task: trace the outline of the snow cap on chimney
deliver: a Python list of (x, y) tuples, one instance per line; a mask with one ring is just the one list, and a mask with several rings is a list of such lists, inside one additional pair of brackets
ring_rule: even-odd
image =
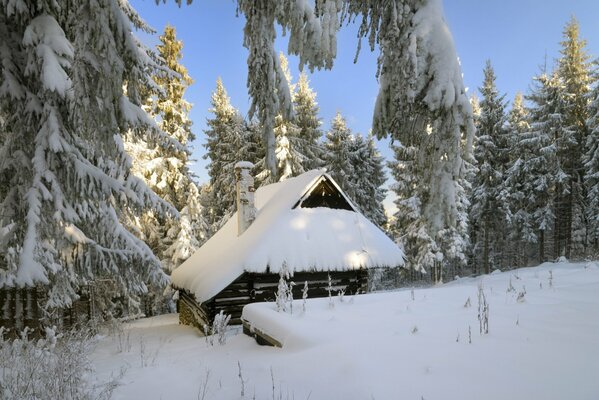
[(236, 187), (236, 193), (238, 217), (238, 235), (241, 235), (251, 224), (255, 220), (256, 211), (254, 199), (254, 180), (251, 174), (251, 170), (255, 167), (252, 163), (247, 161), (240, 161), (235, 165)]

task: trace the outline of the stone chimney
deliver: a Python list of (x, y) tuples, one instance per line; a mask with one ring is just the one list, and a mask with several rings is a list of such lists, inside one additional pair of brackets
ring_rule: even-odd
[(251, 170), (255, 167), (251, 162), (241, 161), (235, 165), (236, 187), (236, 194), (238, 217), (238, 235), (241, 235), (251, 224), (255, 220), (256, 210), (254, 200), (254, 180), (251, 174)]

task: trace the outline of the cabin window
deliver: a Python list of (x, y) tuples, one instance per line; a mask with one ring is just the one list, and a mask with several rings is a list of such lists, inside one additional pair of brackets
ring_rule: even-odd
[(322, 207), (334, 209), (341, 209), (354, 211), (352, 207), (342, 194), (337, 189), (330, 180), (325, 177), (319, 181), (313, 189), (305, 196), (296, 203), (293, 208), (299, 207), (302, 208), (313, 208)]

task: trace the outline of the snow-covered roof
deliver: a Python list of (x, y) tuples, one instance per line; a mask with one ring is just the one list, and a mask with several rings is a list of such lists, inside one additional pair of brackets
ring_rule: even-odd
[(259, 188), (256, 193), (256, 218), (244, 233), (237, 235), (237, 219), (235, 215), (209, 240), (193, 255), (172, 273), (173, 286), (194, 293), (198, 302), (202, 302), (212, 298), (237, 278), (245, 271), (262, 273), (267, 272), (278, 273), (285, 261), (290, 272), (353, 269), (383, 267), (395, 267), (403, 265), (403, 252), (380, 229), (358, 212), (348, 210), (319, 207), (313, 208), (303, 208), (297, 203), (313, 190), (321, 180), (326, 179), (332, 183), (354, 209), (355, 208), (330, 177), (322, 170), (312, 170), (294, 178)]

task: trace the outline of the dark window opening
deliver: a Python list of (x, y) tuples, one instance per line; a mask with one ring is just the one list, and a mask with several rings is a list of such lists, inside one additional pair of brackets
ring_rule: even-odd
[(325, 178), (318, 183), (314, 189), (312, 189), (308, 195), (296, 203), (293, 208), (299, 207), (304, 208), (313, 208), (322, 207), (334, 209), (343, 209), (353, 211), (353, 208), (345, 198), (330, 181), (329, 179)]

